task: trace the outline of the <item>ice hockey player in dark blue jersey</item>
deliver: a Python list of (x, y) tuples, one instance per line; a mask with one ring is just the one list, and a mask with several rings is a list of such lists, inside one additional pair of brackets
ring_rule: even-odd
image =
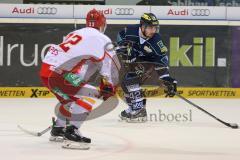
[(146, 101), (141, 86), (146, 79), (150, 77), (152, 72), (157, 72), (159, 79), (159, 85), (161, 81), (166, 88), (166, 96), (173, 97), (177, 89), (177, 81), (169, 75), (168, 58), (167, 54), (168, 49), (164, 44), (159, 33), (159, 22), (155, 15), (151, 13), (144, 13), (141, 17), (139, 25), (134, 25), (128, 26), (124, 29), (119, 32), (117, 37), (117, 41), (118, 45), (122, 46), (121, 49), (117, 50), (118, 54), (120, 55), (123, 62), (127, 69), (127, 73), (125, 74), (121, 85), (124, 92), (125, 100), (129, 107), (125, 110), (121, 112), (120, 117), (122, 120), (126, 120), (128, 122), (147, 122)]

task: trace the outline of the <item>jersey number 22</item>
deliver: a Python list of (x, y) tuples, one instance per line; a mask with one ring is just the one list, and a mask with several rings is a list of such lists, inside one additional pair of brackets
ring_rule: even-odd
[(70, 34), (66, 40), (67, 41), (62, 43), (59, 45), (66, 53), (71, 47), (71, 46), (75, 45), (81, 41), (82, 39), (83, 38), (79, 35), (73, 34), (71, 36)]

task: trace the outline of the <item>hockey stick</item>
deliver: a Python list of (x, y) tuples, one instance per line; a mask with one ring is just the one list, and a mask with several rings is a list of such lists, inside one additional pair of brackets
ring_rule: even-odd
[(239, 128), (238, 124), (234, 123), (228, 123), (218, 118), (212, 114), (202, 108), (194, 103), (187, 99), (181, 95), (179, 93), (175, 92), (175, 95), (181, 99), (195, 107), (200, 110), (207, 114), (213, 118), (226, 126), (231, 128), (233, 129), (237, 129)]
[[(238, 124), (234, 123), (228, 123), (218, 118), (212, 114), (205, 110), (199, 106), (190, 101), (176, 92), (175, 91), (175, 95), (183, 100), (188, 103), (202, 111), (210, 116), (216, 120), (220, 122), (226, 126), (231, 127), (229, 128), (235, 129), (239, 128)], [(117, 50), (119, 46), (117, 45), (115, 48), (115, 50)], [(146, 77), (145, 77), (144, 81), (150, 77), (148, 76)], [(166, 87), (165, 88), (166, 90)]]
[[(27, 134), (39, 137), (46, 133), (50, 130), (52, 129), (52, 125), (43, 130), (39, 132), (36, 132), (28, 130), (24, 128), (19, 125), (17, 125), (18, 128), (25, 133), (27, 133)], [(53, 124), (55, 122), (55, 118), (53, 116), (52, 118)]]
[(17, 125), (18, 128), (25, 133), (27, 133), (27, 134), (39, 137), (46, 133), (47, 132), (53, 127), (51, 126), (50, 126), (42, 131), (38, 132), (30, 131), (26, 129), (25, 129), (19, 125)]

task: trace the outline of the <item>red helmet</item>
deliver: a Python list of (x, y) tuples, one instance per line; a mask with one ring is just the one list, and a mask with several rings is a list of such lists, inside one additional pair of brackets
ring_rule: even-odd
[(106, 24), (106, 19), (103, 13), (96, 10), (97, 9), (93, 9), (89, 11), (86, 18), (86, 26), (88, 27), (97, 28), (95, 29), (100, 29), (101, 26), (105, 26)]

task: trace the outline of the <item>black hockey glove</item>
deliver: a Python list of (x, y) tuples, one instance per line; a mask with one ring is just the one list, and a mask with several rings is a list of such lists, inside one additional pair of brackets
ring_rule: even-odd
[(121, 58), (123, 62), (127, 63), (131, 63), (136, 61), (136, 57), (133, 55), (132, 54), (132, 48), (127, 48), (127, 51), (119, 56), (121, 57)]
[(165, 97), (171, 97), (175, 96), (175, 94), (177, 91), (177, 81), (175, 79), (168, 76), (169, 77), (164, 77), (160, 79), (164, 82), (163, 83), (166, 87), (167, 88), (163, 91), (166, 93)]
[(105, 102), (109, 97), (110, 97), (115, 95), (116, 91), (115, 87), (113, 86), (109, 83), (103, 79), (102, 79), (101, 83), (99, 89), (100, 87), (100, 97), (102, 97)]
[(116, 51), (118, 55), (120, 55), (122, 61), (126, 63), (131, 63), (135, 61), (136, 60), (136, 56), (132, 54), (132, 51), (133, 47), (132, 49), (133, 43), (130, 41), (125, 41), (120, 43), (119, 42), (120, 49), (117, 49)]
[(115, 94), (114, 91), (114, 89), (110, 86), (102, 86), (100, 91), (100, 95), (101, 95), (104, 101), (108, 100), (107, 99)]

